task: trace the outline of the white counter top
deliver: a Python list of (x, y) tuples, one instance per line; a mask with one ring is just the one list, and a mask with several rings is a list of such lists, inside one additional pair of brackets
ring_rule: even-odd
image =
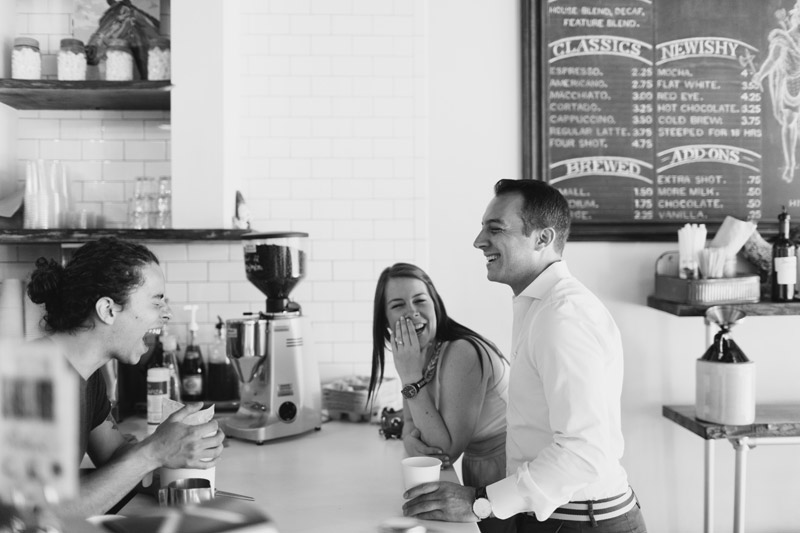
[[(255, 503), (273, 519), (281, 533), (325, 533), (336, 532), (359, 533), (377, 533), (381, 522), (388, 518), (402, 515), (403, 491), (400, 460), (406, 455), (401, 440), (385, 440), (379, 433), (377, 425), (334, 420), (323, 425), (321, 430), (258, 445), (230, 438), (216, 469), (216, 486), (220, 490), (244, 494), (255, 498)], [(473, 533), (478, 531), (477, 524), (422, 521), (429, 532)], [(143, 419), (133, 418), (122, 422), (120, 426), (123, 431), (143, 436), (145, 424)], [(153, 506), (152, 501), (137, 496), (120, 514), (131, 515), (144, 506)], [(458, 481), (454, 470), (448, 469), (442, 472), (443, 480)]]

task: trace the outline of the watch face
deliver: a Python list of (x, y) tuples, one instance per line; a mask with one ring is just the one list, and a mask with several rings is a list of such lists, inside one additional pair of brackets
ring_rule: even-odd
[(401, 393), (404, 397), (408, 399), (413, 398), (417, 395), (418, 391), (417, 387), (413, 384), (409, 384), (402, 388)]
[(478, 518), (482, 520), (487, 518), (491, 515), (492, 509), (491, 504), (489, 500), (485, 498), (479, 498), (474, 501), (473, 506), (473, 511)]

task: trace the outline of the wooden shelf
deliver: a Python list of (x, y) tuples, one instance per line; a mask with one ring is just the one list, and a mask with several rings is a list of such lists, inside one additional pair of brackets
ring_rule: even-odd
[(696, 409), (694, 405), (662, 405), (662, 415), (706, 440), (715, 439), (743, 437), (789, 437), (800, 436), (800, 404), (764, 404), (756, 406), (756, 417), (753, 424), (743, 425), (726, 425), (698, 420), (696, 416)]
[(50, 243), (54, 244), (81, 243), (99, 238), (112, 236), (122, 239), (140, 242), (144, 241), (163, 242), (212, 241), (236, 241), (252, 230), (226, 229), (151, 229), (145, 230), (123, 229), (59, 229), (49, 230), (15, 229), (13, 230), (0, 230), (0, 245), (7, 244), (43, 244)]
[[(745, 303), (723, 304), (721, 305), (731, 305), (741, 309), (749, 316), (775, 316), (800, 315), (800, 301), (788, 302), (780, 302), (763, 301), (755, 303)], [(672, 314), (680, 317), (697, 316), (704, 316), (707, 309), (714, 305), (702, 305), (677, 303), (663, 300), (650, 295), (647, 300), (647, 305), (652, 308)]]
[(142, 80), (125, 82), (107, 81), (76, 81), (0, 79), (0, 102), (19, 110), (169, 110), (171, 82)]

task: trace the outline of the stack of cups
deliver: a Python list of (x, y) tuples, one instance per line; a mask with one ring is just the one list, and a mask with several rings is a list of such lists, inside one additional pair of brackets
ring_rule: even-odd
[(141, 176), (136, 177), (134, 194), (130, 201), (129, 220), (131, 228), (136, 229), (149, 229), (154, 226), (151, 223), (151, 214), (155, 211), (154, 206), (156, 197), (155, 186), (155, 181), (152, 177)]
[(171, 176), (160, 176), (158, 180), (157, 205), (154, 227), (160, 229), (169, 229), (172, 227), (171, 214), (172, 191), (171, 190)]
[(6, 279), (0, 285), (0, 340), (5, 339), (24, 339), (24, 316), (23, 301), (24, 284), (22, 280), (18, 279)]
[(25, 211), (23, 224), (26, 229), (54, 229), (67, 227), (70, 209), (70, 199), (66, 168), (58, 161), (51, 161), (48, 166), (43, 159), (28, 162), (26, 168), (25, 195), (24, 199)]

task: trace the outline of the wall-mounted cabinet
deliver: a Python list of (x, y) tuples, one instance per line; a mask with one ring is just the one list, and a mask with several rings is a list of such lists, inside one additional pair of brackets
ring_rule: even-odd
[(0, 79), (0, 102), (19, 110), (170, 110), (170, 81), (150, 81), (146, 80), (128, 81), (76, 81)]

